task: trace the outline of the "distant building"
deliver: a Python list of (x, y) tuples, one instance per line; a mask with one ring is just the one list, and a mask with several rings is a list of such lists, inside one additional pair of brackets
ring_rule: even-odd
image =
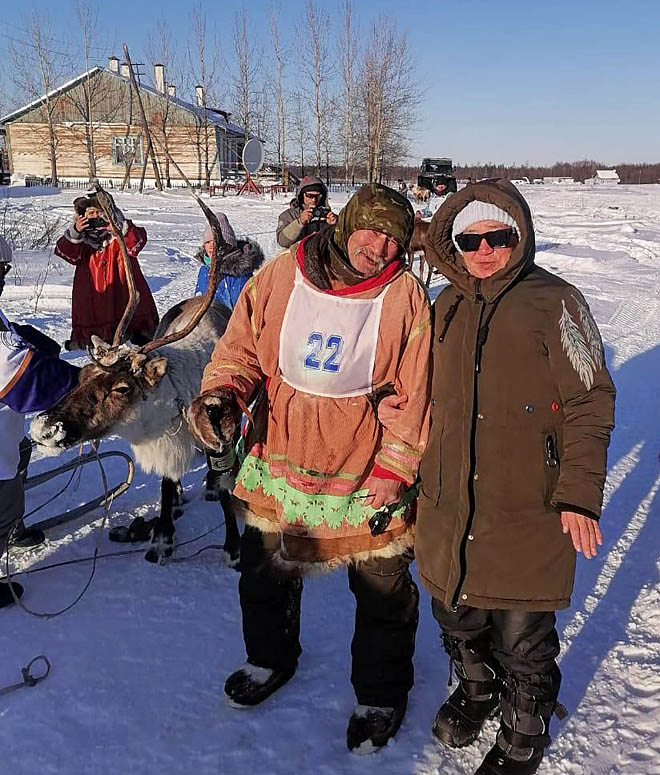
[[(77, 184), (96, 178), (104, 185), (119, 186), (127, 179), (140, 179), (147, 146), (137, 104), (129, 83), (128, 66), (112, 56), (107, 69), (96, 66), (56, 89), (0, 119), (0, 132), (5, 140), (5, 158), (0, 150), (0, 166), (8, 162), (14, 180), (26, 178), (41, 179), (50, 178), (52, 146), (56, 157), (58, 180)], [(241, 153), (246, 141), (244, 130), (230, 121), (230, 114), (205, 104), (204, 89), (196, 86), (196, 105), (177, 98), (175, 87), (166, 83), (163, 65), (154, 65), (155, 88), (142, 83), (138, 85), (151, 134), (154, 138), (160, 175), (164, 184), (181, 185), (183, 180), (161, 149), (164, 145), (192, 183), (204, 184), (208, 168), (210, 182), (215, 182), (241, 169)], [(155, 173), (150, 162), (145, 169), (147, 186), (154, 186)], [(52, 111), (55, 142), (50, 141), (46, 110)]]
[(522, 185), (529, 185), (530, 181), (528, 177), (524, 176), (524, 177), (517, 179), (511, 179), (510, 181), (512, 184), (517, 186)]
[(597, 170), (595, 176), (585, 180), (585, 184), (598, 185), (604, 184), (607, 185), (616, 185), (620, 183), (620, 179), (616, 169), (611, 170)]
[(544, 176), (543, 179), (543, 183), (552, 185), (561, 184), (571, 184), (575, 183), (574, 178), (569, 176)]

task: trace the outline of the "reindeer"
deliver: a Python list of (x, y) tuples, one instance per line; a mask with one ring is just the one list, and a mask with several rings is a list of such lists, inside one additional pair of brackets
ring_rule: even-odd
[(427, 287), (429, 286), (432, 273), (432, 266), (428, 263), (428, 272), (426, 280), (424, 282), (424, 269), (426, 245), (426, 238), (431, 223), (423, 220), (420, 211), (415, 213), (415, 220), (413, 233), (410, 242), (407, 253), (410, 266), (412, 269), (416, 252), (420, 254), (419, 276), (420, 281)]
[[(174, 520), (179, 514), (180, 477), (190, 468), (195, 452), (195, 442), (189, 431), (186, 419), (186, 409), (198, 394), (204, 368), (209, 360), (216, 341), (225, 331), (231, 311), (213, 300), (217, 283), (219, 257), (232, 248), (224, 241), (216, 216), (198, 199), (213, 229), (216, 245), (210, 271), (211, 281), (204, 296), (183, 301), (165, 313), (153, 341), (141, 347), (122, 342), (131, 317), (137, 305), (136, 292), (124, 243), (113, 216), (113, 200), (97, 185), (97, 196), (114, 233), (120, 240), (130, 300), (110, 345), (93, 336), (91, 354), (92, 362), (81, 369), (78, 385), (59, 404), (32, 420), (31, 435), (39, 444), (51, 447), (66, 448), (84, 441), (117, 434), (129, 441), (137, 462), (146, 473), (153, 472), (162, 477), (160, 515), (146, 524), (150, 529), (151, 545), (144, 558), (151, 562), (159, 562), (173, 552)], [(221, 460), (226, 461), (227, 476), (221, 488), (220, 500), (225, 514), (226, 530), (225, 550), (231, 563), (238, 562), (240, 537), (230, 495), (233, 484), (231, 472), (240, 416), (223, 425)], [(145, 524), (139, 525), (139, 517), (131, 525), (139, 535)]]
[(430, 190), (422, 186), (416, 185), (411, 186), (411, 192), (416, 203), (427, 203), (430, 198)]

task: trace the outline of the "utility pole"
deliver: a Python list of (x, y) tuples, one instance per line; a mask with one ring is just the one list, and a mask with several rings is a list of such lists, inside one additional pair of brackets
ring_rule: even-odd
[(123, 43), (123, 50), (128, 67), (130, 84), (133, 89), (136, 96), (144, 132), (147, 143), (147, 147), (142, 172), (139, 191), (142, 193), (147, 162), (150, 155), (151, 155), (157, 191), (163, 191), (162, 182), (158, 167), (158, 163), (154, 147), (152, 143), (151, 136), (143, 105), (134, 72), (127, 45)]

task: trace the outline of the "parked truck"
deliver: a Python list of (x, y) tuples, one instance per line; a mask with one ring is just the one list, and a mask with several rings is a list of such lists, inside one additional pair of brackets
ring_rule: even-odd
[(437, 185), (444, 185), (448, 192), (457, 192), (457, 186), (456, 178), (453, 172), (453, 164), (451, 158), (424, 158), (421, 163), (417, 181), (419, 187), (426, 188), (435, 194)]

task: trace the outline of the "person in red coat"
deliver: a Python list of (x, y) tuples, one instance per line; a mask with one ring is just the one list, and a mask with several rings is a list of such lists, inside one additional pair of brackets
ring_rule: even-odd
[[(128, 292), (119, 242), (112, 234), (95, 194), (74, 199), (75, 220), (56, 244), (54, 253), (76, 267), (73, 283), (72, 302), (72, 330), (70, 339), (65, 344), (65, 348), (71, 350), (83, 349), (91, 344), (91, 336), (95, 334), (110, 343), (127, 304)], [(151, 339), (158, 323), (158, 315), (153, 297), (138, 263), (137, 256), (147, 242), (146, 231), (125, 218), (115, 205), (117, 224), (124, 235), (137, 291), (140, 295), (139, 304), (127, 330), (127, 338), (140, 346)]]

